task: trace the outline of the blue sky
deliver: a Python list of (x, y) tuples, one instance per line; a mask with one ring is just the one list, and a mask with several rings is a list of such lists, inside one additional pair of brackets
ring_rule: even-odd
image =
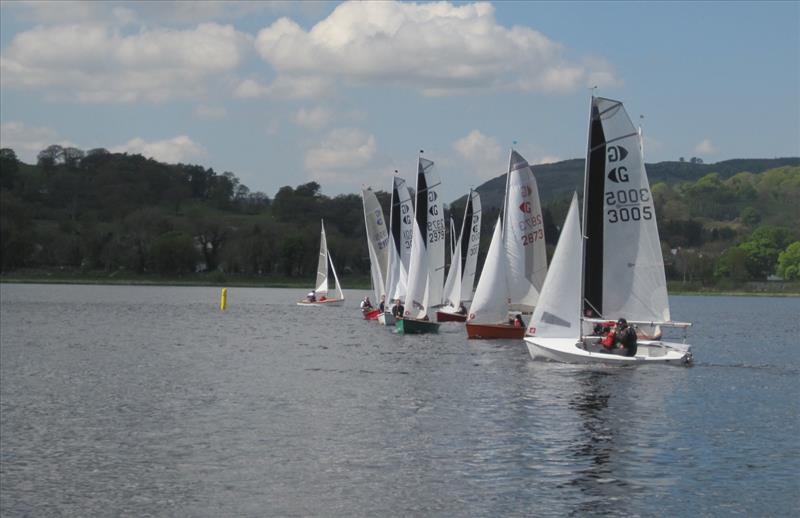
[(800, 156), (800, 2), (535, 2), (455, 3), (335, 2), (4, 2), (0, 6), (0, 141), (29, 163), (48, 144), (136, 152), (168, 162), (195, 163), (236, 174), (250, 189), (273, 196), (281, 186), (317, 180), (326, 195), (354, 192), (363, 184), (386, 190), (395, 168), (410, 180), (419, 148), (437, 165), (449, 200), (505, 170), (511, 143), (533, 164), (584, 156), (589, 88), (596, 85), (598, 94), (623, 101), (634, 120), (644, 115), (645, 155), (650, 162), (698, 156), (708, 163), (735, 158)]

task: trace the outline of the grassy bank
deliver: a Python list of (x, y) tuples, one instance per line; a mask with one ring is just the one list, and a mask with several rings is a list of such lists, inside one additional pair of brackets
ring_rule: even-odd
[[(26, 283), (71, 284), (126, 285), (181, 286), (262, 287), (308, 289), (313, 287), (314, 279), (307, 279), (273, 276), (262, 276), (258, 277), (229, 274), (218, 272), (177, 276), (165, 276), (153, 274), (139, 274), (128, 272), (107, 272), (97, 271), (91, 272), (61, 271), (21, 270), (0, 274), (0, 283)], [(370, 281), (368, 277), (360, 276), (343, 276), (341, 280), (345, 289), (370, 289)]]
[[(164, 276), (152, 274), (137, 274), (130, 272), (77, 271), (57, 270), (19, 270), (0, 274), (0, 282), (13, 283), (88, 284), (115, 285), (197, 286), (294, 288), (304, 290), (313, 286), (314, 279), (308, 279), (274, 276), (247, 276), (218, 272), (177, 276)], [(712, 286), (688, 282), (668, 281), (669, 294), (676, 295), (785, 296), (792, 297), (800, 296), (800, 282), (752, 282), (735, 284), (727, 283)], [(346, 289), (370, 289), (370, 280), (368, 276), (344, 276), (340, 278)]]

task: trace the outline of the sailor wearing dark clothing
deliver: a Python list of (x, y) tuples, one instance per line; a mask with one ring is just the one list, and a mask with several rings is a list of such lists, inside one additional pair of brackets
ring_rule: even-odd
[(402, 318), (404, 312), (404, 308), (400, 300), (401, 299), (397, 299), (392, 311), (393, 316), (397, 318)]
[(379, 309), (381, 313), (383, 313), (385, 309), (385, 295), (381, 295), (381, 300), (379, 305)]
[(626, 319), (620, 318), (617, 322), (617, 329), (615, 335), (615, 340), (617, 347), (621, 349), (620, 353), (626, 356), (631, 357), (635, 356), (637, 349), (637, 339), (636, 332), (633, 327), (628, 325)]

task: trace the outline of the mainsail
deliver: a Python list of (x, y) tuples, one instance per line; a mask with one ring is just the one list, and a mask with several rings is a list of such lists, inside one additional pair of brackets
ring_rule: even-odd
[(444, 270), (444, 247), (446, 236), (443, 210), (439, 194), (440, 180), (433, 168), (433, 161), (419, 157), (416, 191), (415, 217), (406, 301), (406, 313), (415, 318), (430, 317), (429, 312), (432, 306), (440, 304), (442, 297)]
[(527, 161), (513, 149), (510, 157), (504, 215), (504, 238), (507, 255), (509, 280), (509, 294), (513, 310), (532, 311), (537, 302), (540, 290), (547, 273), (547, 262), (543, 220), (536, 179)]
[(450, 269), (445, 282), (443, 303), (446, 311), (455, 312), (462, 303), (472, 299), (475, 273), (480, 242), (481, 208), (479, 195), (477, 191), (470, 190), (465, 207), (465, 211), (460, 233), (452, 254)]
[(389, 236), (381, 207), (375, 194), (370, 188), (362, 189), (362, 197), (368, 248), (370, 260), (370, 268), (374, 294), (376, 302), (386, 295), (385, 286), (389, 256)]
[(317, 298), (319, 299), (328, 297), (329, 286), (328, 279), (328, 267), (330, 264), (330, 269), (334, 279), (337, 292), (336, 298), (343, 299), (344, 295), (334, 267), (333, 262), (328, 250), (325, 230), (324, 225), (324, 221), (322, 221), (321, 226), (320, 249), (318, 261), (316, 281), (314, 291)]
[(624, 317), (628, 320), (662, 322), (670, 320), (665, 274), (652, 197), (643, 159), (640, 133), (636, 129), (620, 101), (592, 97), (584, 193), (584, 227), (586, 236), (583, 271), (584, 313), (594, 316), (613, 319)]
[(413, 225), (413, 207), (410, 192), (404, 179), (394, 175), (391, 198), (390, 221), (390, 228), (391, 236), (388, 254), (389, 258), (387, 270), (386, 291), (387, 295), (392, 301), (398, 299), (405, 300), (412, 241)]

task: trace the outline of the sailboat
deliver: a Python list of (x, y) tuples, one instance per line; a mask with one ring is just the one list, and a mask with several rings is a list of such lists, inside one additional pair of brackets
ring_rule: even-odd
[[(334, 267), (332, 258), (328, 250), (324, 226), (324, 222), (321, 222), (320, 250), (319, 255), (315, 287), (312, 293), (304, 299), (297, 302), (298, 306), (340, 306), (344, 304), (344, 295)], [(328, 298), (329, 290), (329, 271), (328, 267), (330, 267), (330, 273), (333, 277), (336, 291), (336, 296), (332, 298)]]
[[(380, 203), (371, 188), (362, 188), (362, 195), (368, 250), (370, 261), (370, 269), (374, 300), (376, 304), (382, 301), (386, 302), (385, 280), (387, 276), (389, 245), (390, 240)], [(382, 312), (379, 307), (367, 310), (362, 310), (364, 318), (368, 320), (375, 320)]]
[[(691, 347), (686, 344), (660, 340), (660, 327), (688, 328), (691, 324), (671, 320), (663, 261), (651, 192), (643, 160), (641, 136), (631, 121), (621, 102), (592, 96), (583, 202), (583, 236), (578, 222), (577, 194), (573, 199), (553, 260), (553, 268), (547, 278), (526, 334), (525, 342), (532, 357), (571, 363), (663, 363), (686, 364), (692, 361)], [(639, 341), (635, 356), (613, 355), (599, 344), (601, 336), (594, 334), (594, 328), (620, 318), (638, 328)]]
[(411, 194), (404, 179), (395, 175), (392, 181), (389, 228), (390, 236), (388, 254), (387, 274), (385, 291), (388, 300), (383, 313), (378, 316), (378, 321), (384, 325), (395, 325), (395, 318), (391, 309), (398, 300), (402, 302), (405, 298), (412, 243), (414, 218)]
[(418, 168), (415, 199), (415, 213), (405, 306), (403, 317), (396, 320), (396, 328), (399, 333), (427, 333), (438, 332), (439, 324), (432, 321), (433, 306), (441, 304), (443, 288), (446, 230), (440, 195), (441, 182), (433, 167), (434, 163), (420, 156), (418, 160)]
[(511, 338), (522, 339), (526, 328), (522, 323), (509, 323), (509, 314), (516, 314), (519, 322), (524, 314), (531, 314), (538, 300), (539, 293), (547, 273), (547, 261), (543, 219), (536, 180), (529, 164), (517, 151), (511, 150), (503, 211), (496, 225), (482, 273), (476, 288), (466, 327), (469, 338)]
[[(451, 254), (451, 262), (444, 288), (444, 306), (436, 314), (438, 323), (450, 321), (462, 322), (466, 321), (467, 314), (463, 307), (463, 303), (471, 301), (473, 292), (480, 241), (481, 215), (480, 194), (476, 191), (470, 190), (467, 200), (461, 231)], [(452, 222), (451, 218), (451, 235), (455, 234)]]

